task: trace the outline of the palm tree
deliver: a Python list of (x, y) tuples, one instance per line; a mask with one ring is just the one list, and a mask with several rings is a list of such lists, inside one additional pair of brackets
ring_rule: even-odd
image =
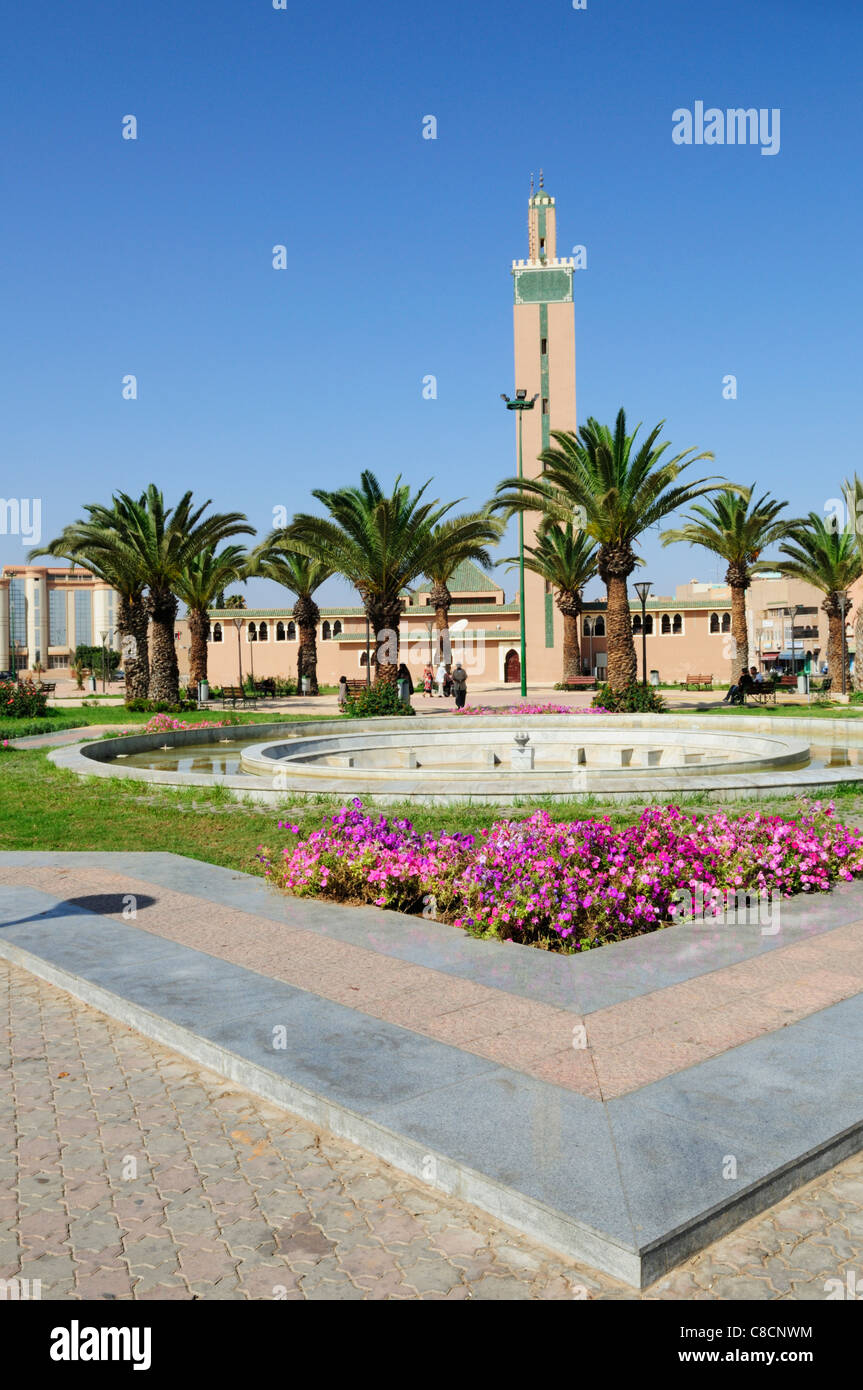
[(848, 677), (848, 655), (844, 638), (845, 615), (851, 610), (847, 590), (863, 573), (863, 558), (853, 533), (828, 523), (817, 512), (810, 512), (807, 518), (792, 524), (787, 541), (780, 547), (780, 551), (787, 559), (779, 561), (776, 567), (785, 575), (799, 579), (825, 593), (822, 608), (828, 618), (828, 673), (835, 687), (842, 681), (843, 649), (845, 657), (845, 685)]
[(253, 530), (242, 513), (214, 514), (206, 518), (202, 515), (211, 504), (209, 500), (197, 507), (193, 506), (191, 492), (187, 491), (174, 508), (167, 507), (162, 492), (152, 483), (138, 500), (122, 492), (114, 496), (114, 503), (124, 546), (135, 554), (147, 587), (145, 605), (150, 618), (150, 676), (149, 699), (176, 703), (179, 697), (179, 675), (174, 632), (178, 603), (175, 590), (185, 569), (196, 556), (238, 534), (253, 534)]
[(491, 569), (493, 561), (487, 547), (499, 541), (505, 528), (502, 521), (484, 509), (477, 512), (448, 517), (433, 528), (433, 540), (438, 551), (437, 556), (425, 573), (430, 582), (430, 601), (435, 610), (435, 624), (438, 634), (439, 649), (446, 651), (445, 660), (450, 659), (447, 650), (449, 622), (449, 612), (452, 602), (449, 583), (458, 567), (469, 560), (487, 570)]
[(314, 557), (325, 555), (334, 572), (343, 575), (357, 588), (378, 645), (375, 683), (395, 683), (398, 665), (399, 629), (404, 600), (401, 593), (417, 579), (434, 571), (442, 555), (449, 552), (449, 540), (435, 536), (435, 529), (455, 504), (422, 501), (428, 482), (415, 493), (397, 477), (390, 494), (385, 494), (373, 472), (363, 471), (359, 486), (344, 487), (336, 491), (314, 490), (312, 495), (328, 509), (328, 518), (299, 513), (288, 527), (276, 534), (280, 545)]
[(225, 585), (243, 580), (246, 575), (247, 553), (242, 545), (229, 545), (219, 552), (209, 547), (190, 557), (175, 581), (176, 595), (187, 604), (190, 639), (189, 660), (190, 665), (189, 680), (193, 689), (201, 681), (206, 681), (208, 673), (209, 608), (220, 598)]
[(297, 596), (291, 613), (297, 625), (299, 639), (297, 665), (298, 693), (303, 677), (308, 677), (310, 693), (318, 694), (316, 632), (321, 612), (313, 597), (314, 593), (335, 571), (326, 562), (285, 548), (281, 541), (284, 532), (274, 531), (256, 549), (250, 558), (248, 572), (252, 576), (270, 579), (286, 588)]
[(662, 532), (662, 545), (680, 542), (698, 545), (719, 556), (727, 563), (725, 578), (731, 590), (733, 655), (735, 670), (749, 669), (749, 652), (746, 616), (746, 590), (750, 587), (752, 575), (776, 567), (758, 558), (763, 551), (787, 534), (790, 523), (775, 520), (788, 503), (774, 499), (767, 492), (755, 502), (753, 486), (723, 489), (711, 496), (706, 504), (694, 506), (682, 527)]
[(670, 444), (657, 442), (665, 422), (661, 421), (636, 450), (635, 443), (639, 428), (627, 435), (625, 411), (619, 410), (614, 431), (590, 417), (577, 433), (552, 431), (557, 447), (542, 451), (539, 457), (544, 467), (543, 475), (532, 479), (508, 478), (499, 485), (497, 504), (509, 514), (519, 511), (537, 511), (545, 521), (567, 525), (576, 518), (587, 535), (598, 542), (597, 571), (607, 590), (606, 628), (608, 652), (608, 684), (616, 691), (635, 683), (637, 670), (626, 581), (639, 562), (634, 548), (641, 533), (698, 497), (714, 491), (720, 485), (718, 478), (702, 478), (690, 483), (677, 483), (682, 472), (698, 460), (714, 458), (711, 453), (688, 450), (668, 459), (662, 458)]
[[(525, 567), (543, 578), (554, 590), (556, 604), (563, 617), (563, 683), (569, 683), (582, 674), (579, 627), (583, 604), (583, 588), (597, 573), (597, 548), (594, 542), (571, 523), (565, 524), (546, 524), (540, 527), (534, 546), (525, 546)], [(507, 562), (515, 566), (519, 561), (515, 558)]]
[(148, 637), (149, 619), (144, 600), (145, 581), (137, 556), (125, 543), (116, 509), (93, 504), (84, 508), (88, 519), (68, 525), (56, 539), (30, 553), (30, 559), (40, 556), (69, 559), (71, 563), (85, 566), (89, 572), (112, 588), (119, 596), (117, 627), (124, 660), (125, 701), (147, 697), (149, 684), (149, 650)]
[(219, 605), (226, 610), (245, 610), (247, 606), (245, 597), (241, 594), (234, 593), (230, 595)]

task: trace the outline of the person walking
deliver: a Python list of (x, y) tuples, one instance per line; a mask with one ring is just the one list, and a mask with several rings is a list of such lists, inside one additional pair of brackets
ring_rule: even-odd
[(430, 663), (426, 663), (422, 674), (423, 690), (426, 695), (432, 694), (434, 676), (433, 669)]
[(414, 691), (413, 682), (406, 664), (402, 663), (398, 666), (397, 677), (397, 682), (400, 698), (403, 704), (410, 706), (410, 698)]
[(345, 711), (349, 695), (347, 677), (343, 675), (340, 677), (338, 689), (338, 705), (341, 712)]
[(436, 670), (435, 677), (438, 688), (438, 698), (443, 698), (448, 675), (446, 664), (441, 660)]
[(465, 707), (467, 684), (468, 677), (465, 669), (459, 661), (452, 672), (452, 687), (455, 698), (455, 703), (457, 710)]

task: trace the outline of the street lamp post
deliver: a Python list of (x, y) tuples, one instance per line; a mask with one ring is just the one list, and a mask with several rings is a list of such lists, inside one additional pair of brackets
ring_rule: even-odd
[(241, 638), (242, 618), (233, 618), (231, 620), (235, 627), (237, 632), (238, 650), (239, 687), (241, 690), (243, 687), (242, 661), (241, 656)]
[(367, 614), (365, 621), (366, 631), (366, 640), (365, 644), (366, 656), (366, 683), (369, 687), (371, 683), (370, 668), (370, 621)]
[[(526, 672), (526, 615), (524, 549), (524, 513), (519, 509), (519, 564), (520, 586), (520, 638), (521, 692), (522, 698), (526, 698), (527, 693)], [(538, 395), (534, 395), (531, 400), (527, 400), (527, 390), (517, 388), (515, 398), (510, 398), (504, 394), (500, 395), (509, 410), (517, 412), (518, 424), (518, 476), (520, 482), (523, 477), (523, 412), (534, 408)]]
[(642, 611), (642, 684), (645, 688), (647, 684), (646, 649), (646, 611), (647, 599), (652, 587), (652, 583), (648, 581), (641, 581), (633, 585), (640, 599)]
[(106, 690), (106, 640), (109, 634), (109, 631), (100, 631), (100, 635), (102, 648), (102, 693), (104, 694)]

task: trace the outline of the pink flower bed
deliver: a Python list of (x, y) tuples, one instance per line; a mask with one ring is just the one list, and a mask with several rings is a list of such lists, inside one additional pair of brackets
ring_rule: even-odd
[(551, 703), (545, 704), (529, 704), (525, 703), (500, 707), (476, 706), (465, 707), (453, 712), (462, 716), (502, 716), (525, 715), (570, 714), (575, 712), (582, 713), (607, 713), (604, 709), (589, 707), (576, 707)]
[(572, 951), (657, 929), (672, 920), (683, 893), (710, 903), (727, 890), (793, 893), (827, 891), (834, 882), (863, 875), (863, 835), (838, 823), (833, 805), (814, 804), (796, 821), (751, 812), (733, 817), (721, 811), (708, 816), (688, 815), (675, 806), (646, 808), (634, 826), (616, 831), (607, 819), (557, 823), (543, 810), (522, 821), (502, 821), (477, 834), (419, 834), (409, 821), (370, 815), (356, 799), (304, 839), (291, 824), (278, 822), (290, 839), (277, 855), (262, 846), (257, 854), (273, 884), (293, 893), (368, 904), (442, 918), (471, 932)]

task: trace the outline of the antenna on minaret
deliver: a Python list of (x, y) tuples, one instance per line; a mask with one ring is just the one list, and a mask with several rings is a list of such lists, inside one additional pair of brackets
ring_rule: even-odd
[(539, 187), (541, 191), (544, 187), (544, 174), (542, 168), (540, 171)]
[(534, 175), (532, 171), (530, 178), (530, 197), (532, 198), (534, 195)]

